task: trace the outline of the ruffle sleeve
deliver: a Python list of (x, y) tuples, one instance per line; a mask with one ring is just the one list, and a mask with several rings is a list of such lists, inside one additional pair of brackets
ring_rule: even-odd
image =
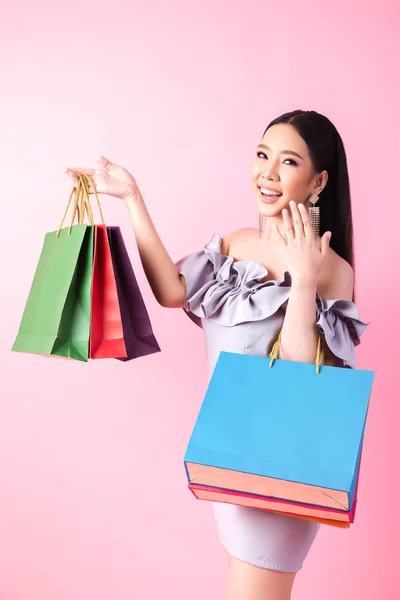
[(344, 365), (353, 368), (355, 367), (355, 347), (360, 344), (360, 338), (368, 326), (368, 324), (361, 320), (357, 307), (352, 301), (340, 299), (335, 300), (321, 299), (317, 293), (317, 326), (320, 332), (324, 334), (326, 343), (329, 348), (334, 355), (343, 360)]
[[(211, 318), (218, 324), (231, 327), (241, 323), (263, 320), (274, 314), (281, 309), (285, 312), (291, 289), (291, 275), (286, 271), (281, 281), (272, 280), (264, 281), (269, 272), (264, 266), (254, 261), (246, 260), (237, 260), (221, 253), (221, 236), (215, 234), (209, 243), (200, 251), (188, 255), (175, 263), (178, 272), (184, 276), (186, 281), (186, 294), (184, 306), (185, 312), (198, 326), (202, 327), (202, 320)], [(355, 348), (360, 342), (360, 337), (369, 324), (361, 320), (357, 307), (353, 302), (341, 299), (322, 299), (317, 292), (316, 301), (316, 324), (320, 332), (324, 334), (326, 343), (333, 354), (343, 361), (343, 365), (355, 368)]]
[(268, 275), (267, 269), (257, 262), (245, 260), (235, 261), (232, 257), (221, 254), (221, 237), (215, 234), (210, 243), (205, 246), (203, 250), (186, 256), (175, 263), (179, 273), (185, 277), (187, 287), (184, 310), (195, 323), (201, 326), (201, 319), (210, 318), (217, 323), (224, 326), (234, 326), (240, 323), (262, 320), (275, 313), (287, 300), (290, 294), (290, 288), (291, 282), (289, 273), (285, 273), (283, 281), (260, 281)]

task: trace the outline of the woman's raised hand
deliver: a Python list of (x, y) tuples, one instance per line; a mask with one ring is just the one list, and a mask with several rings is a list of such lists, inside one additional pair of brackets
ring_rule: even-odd
[[(91, 177), (95, 185), (97, 192), (117, 197), (125, 201), (129, 198), (140, 193), (134, 177), (124, 168), (111, 162), (103, 156), (97, 156), (96, 160), (102, 168), (96, 169), (74, 168), (66, 168), (65, 171), (71, 178), (75, 186), (79, 183), (78, 173), (83, 173)], [(91, 185), (88, 193), (95, 193)]]
[(291, 201), (290, 206), (291, 212), (286, 208), (282, 210), (283, 222), (283, 236), (275, 224), (274, 226), (277, 239), (277, 250), (283, 254), (285, 264), (286, 264), (294, 282), (301, 281), (316, 283), (327, 258), (331, 236), (331, 232), (327, 232), (320, 238), (315, 236), (308, 213), (304, 205)]
[[(102, 156), (97, 156), (96, 160), (101, 168), (97, 169), (68, 168), (64, 171), (70, 176), (75, 185), (79, 184), (79, 173), (89, 176), (94, 183), (96, 192), (121, 198), (125, 203), (131, 219), (141, 261), (148, 281), (156, 299), (164, 307), (183, 307), (186, 293), (186, 284), (184, 278), (180, 276), (175, 264), (167, 252), (156, 230), (134, 177), (124, 168), (114, 164)], [(89, 186), (89, 193), (94, 193), (93, 187)]]

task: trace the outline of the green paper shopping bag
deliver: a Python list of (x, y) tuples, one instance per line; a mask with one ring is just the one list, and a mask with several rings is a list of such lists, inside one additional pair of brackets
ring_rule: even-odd
[[(89, 348), (91, 291), (93, 255), (93, 227), (83, 224), (83, 195), (81, 209), (79, 211), (80, 196), (85, 190), (80, 187), (79, 191), (74, 188), (72, 192), (59, 230), (46, 234), (42, 250), (16, 339), (12, 351), (64, 357), (88, 362)], [(70, 227), (61, 229), (73, 197), (75, 197)], [(73, 224), (78, 214), (78, 226)]]

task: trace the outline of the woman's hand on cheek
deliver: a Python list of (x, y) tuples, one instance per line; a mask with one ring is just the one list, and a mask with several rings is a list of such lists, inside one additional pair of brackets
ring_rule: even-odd
[(305, 205), (290, 201), (290, 213), (286, 208), (282, 212), (284, 237), (275, 225), (275, 233), (277, 237), (277, 251), (282, 254), (286, 266), (292, 278), (293, 283), (306, 283), (312, 285), (316, 285), (320, 273), (326, 261), (331, 237), (331, 233), (327, 232), (320, 238), (315, 236), (309, 217), (308, 212), (304, 206)]

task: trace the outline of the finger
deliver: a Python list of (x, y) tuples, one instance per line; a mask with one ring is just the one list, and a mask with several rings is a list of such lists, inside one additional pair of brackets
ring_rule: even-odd
[[(95, 185), (97, 193), (105, 193), (108, 188), (106, 180), (102, 174), (105, 171), (97, 170), (93, 170), (94, 172), (91, 178)], [(78, 169), (74, 170), (70, 169), (65, 169), (65, 172), (71, 177), (74, 186), (78, 186), (80, 182), (78, 174), (90, 170), (88, 169), (84, 170)], [(88, 183), (88, 191), (90, 194), (94, 194), (94, 190), (92, 186)]]
[(97, 162), (104, 168), (108, 171), (111, 171), (119, 167), (116, 165), (103, 156), (99, 154), (96, 158), (96, 162)]
[(286, 242), (279, 229), (275, 223), (273, 225), (273, 229), (275, 233), (277, 240), (278, 244), (285, 244)]
[(79, 179), (77, 174), (72, 171), (68, 169), (65, 169), (65, 172), (72, 180), (73, 185), (75, 186), (79, 183)]
[(333, 234), (329, 231), (325, 233), (324, 234), (321, 239), (321, 252), (324, 257), (328, 251), (330, 245), (330, 241)]
[(290, 204), (291, 211), (293, 224), (294, 226), (295, 237), (299, 239), (299, 238), (304, 237), (304, 229), (302, 219), (299, 212), (297, 204), (295, 201), (291, 201)]
[(287, 240), (289, 241), (294, 239), (294, 231), (289, 214), (289, 212), (287, 209), (283, 209), (282, 214), (284, 226), (284, 229)]
[(94, 169), (73, 168), (72, 168), (65, 169), (66, 172), (71, 172), (77, 174), (82, 173), (87, 175), (92, 176), (95, 174), (96, 170)]
[(301, 217), (303, 228), (304, 234), (307, 239), (315, 239), (315, 235), (311, 224), (308, 212), (305, 207), (301, 202), (298, 206), (299, 213)]

